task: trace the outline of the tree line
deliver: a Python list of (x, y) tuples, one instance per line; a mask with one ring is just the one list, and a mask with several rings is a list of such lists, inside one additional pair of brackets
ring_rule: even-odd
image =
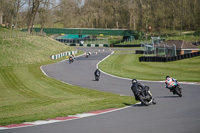
[(14, 24), (16, 28), (22, 27), (26, 27), (30, 33), (34, 25), (40, 25), (41, 28), (53, 28), (58, 24), (65, 28), (98, 28), (121, 29), (125, 29), (141, 31), (147, 32), (149, 31), (156, 32), (160, 32), (163, 30), (181, 30), (179, 31), (188, 30), (195, 30), (200, 28), (200, 0), (0, 0), (0, 9), (4, 14), (4, 22), (9, 23), (10, 28), (12, 28), (11, 24)]

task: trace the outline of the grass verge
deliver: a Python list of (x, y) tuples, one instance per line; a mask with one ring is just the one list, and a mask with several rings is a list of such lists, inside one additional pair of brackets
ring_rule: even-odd
[(130, 51), (114, 51), (116, 52), (104, 61), (99, 64), (99, 68), (106, 72), (117, 76), (129, 78), (133, 79), (134, 78), (142, 80), (147, 80), (160, 81), (165, 80), (165, 76), (167, 75), (171, 76), (175, 78), (179, 81), (200, 82), (200, 66), (199, 68), (200, 60), (200, 56), (171, 62), (139, 62), (138, 57), (143, 56), (141, 55), (135, 54), (129, 50)]

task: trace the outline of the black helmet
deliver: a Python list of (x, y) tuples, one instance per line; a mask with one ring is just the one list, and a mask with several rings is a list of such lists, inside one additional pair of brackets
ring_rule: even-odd
[(137, 80), (136, 79), (132, 79), (132, 84), (136, 84), (137, 82)]
[(170, 77), (171, 76), (166, 76), (166, 79)]

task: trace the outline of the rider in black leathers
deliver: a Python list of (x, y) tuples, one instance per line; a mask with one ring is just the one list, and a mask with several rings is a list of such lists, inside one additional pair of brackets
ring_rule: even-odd
[(144, 86), (136, 81), (137, 82), (132, 82), (131, 90), (133, 91), (134, 95), (136, 100), (139, 100), (137, 95), (135, 94), (139, 91), (137, 90), (144, 90)]
[(96, 69), (96, 71), (94, 73), (95, 76), (100, 77), (100, 73), (99, 69)]

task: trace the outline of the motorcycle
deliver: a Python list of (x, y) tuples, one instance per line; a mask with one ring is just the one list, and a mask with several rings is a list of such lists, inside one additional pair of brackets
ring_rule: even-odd
[(95, 74), (95, 80), (98, 81), (99, 81), (100, 77), (101, 76), (96, 76)]
[(86, 54), (86, 58), (88, 58), (91, 54), (91, 52), (89, 52)]
[(70, 56), (69, 61), (70, 64), (73, 63), (74, 59), (71, 57)]
[(171, 86), (171, 87), (170, 91), (173, 92), (174, 96), (176, 94), (180, 97), (182, 97), (182, 90), (179, 85), (177, 81), (174, 81)]
[(139, 83), (138, 82), (136, 79), (133, 79), (132, 82), (131, 90), (133, 91), (135, 98), (135, 100), (140, 101), (143, 105), (147, 106), (151, 104), (156, 104), (156, 101), (153, 97), (150, 91), (150, 90), (149, 86), (145, 86)]
[(89, 56), (88, 52), (86, 55), (86, 58), (90, 57)]
[(94, 74), (95, 76), (95, 80), (98, 81), (99, 81), (100, 77), (100, 71), (98, 70), (96, 70)]

